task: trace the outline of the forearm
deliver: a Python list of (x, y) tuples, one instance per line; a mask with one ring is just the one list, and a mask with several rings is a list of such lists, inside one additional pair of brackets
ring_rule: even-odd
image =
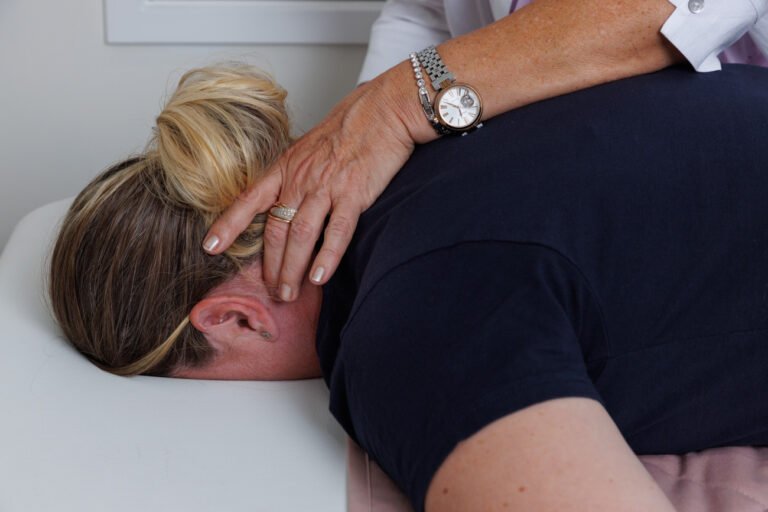
[[(639, 3), (626, 0), (537, 0), (537, 1), (491, 25), (441, 44), (438, 49), (445, 63), (460, 81), (473, 85), (483, 98), (485, 119), (524, 105), (605, 82), (658, 70), (682, 60), (682, 56), (661, 36), (660, 29), (675, 8), (666, 0), (648, 0)], [(416, 99), (416, 88), (409, 62), (404, 62), (380, 76), (381, 83), (393, 93), (410, 99), (401, 106), (406, 109), (404, 121), (416, 142), (425, 142), (437, 138), (424, 116)]]

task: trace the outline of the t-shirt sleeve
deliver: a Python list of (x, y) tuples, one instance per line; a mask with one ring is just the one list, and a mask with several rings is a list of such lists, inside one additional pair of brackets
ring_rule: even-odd
[(578, 269), (555, 251), (539, 246), (504, 242), (471, 242), (425, 254), (387, 273), (365, 296), (344, 330), (339, 358), (343, 366), (343, 378), (332, 386), (332, 404), (343, 404), (354, 437), (408, 495), (416, 510), (422, 510), (428, 486), (435, 472), (457, 444), (495, 420), (533, 404), (558, 397), (579, 396), (601, 400), (588, 375), (579, 335), (589, 331), (586, 317), (594, 313), (591, 295)]

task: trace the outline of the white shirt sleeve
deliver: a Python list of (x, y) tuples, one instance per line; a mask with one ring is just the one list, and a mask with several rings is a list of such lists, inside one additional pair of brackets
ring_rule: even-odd
[(398, 63), (407, 59), (411, 52), (418, 51), (432, 44), (436, 45), (450, 38), (450, 34), (447, 23), (443, 4), (443, 0), (388, 0), (384, 6), (381, 15), (373, 25), (367, 54), (357, 83), (369, 80)]
[(697, 71), (703, 72), (721, 70), (721, 64), (717, 57), (723, 50), (734, 43), (750, 30), (768, 10), (768, 0), (668, 0), (677, 8), (662, 27), (661, 32), (683, 55)]

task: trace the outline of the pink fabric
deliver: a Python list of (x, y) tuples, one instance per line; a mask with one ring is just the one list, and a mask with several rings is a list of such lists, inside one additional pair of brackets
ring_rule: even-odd
[(734, 63), (751, 64), (766, 67), (768, 67), (768, 59), (757, 46), (749, 35), (747, 34), (719, 55), (721, 62), (726, 63)]
[(510, 13), (511, 13), (529, 4), (533, 0), (512, 0), (511, 6), (510, 9)]
[[(720, 54), (719, 58), (722, 63), (732, 63), (749, 64), (768, 67), (768, 59), (757, 46), (749, 35), (748, 33)], [(534, 0), (512, 0), (510, 11), (511, 13), (524, 7)]]
[(681, 456), (667, 455), (646, 456), (640, 457), (646, 468), (680, 512), (764, 512), (768, 507), (768, 448), (760, 447), (725, 447), (686, 454)]
[[(639, 457), (646, 468), (679, 512), (765, 512), (768, 508), (768, 448), (746, 447), (726, 447), (679, 455), (656, 455)], [(351, 440), (348, 445), (348, 512), (414, 512), (406, 498), (380, 468)]]

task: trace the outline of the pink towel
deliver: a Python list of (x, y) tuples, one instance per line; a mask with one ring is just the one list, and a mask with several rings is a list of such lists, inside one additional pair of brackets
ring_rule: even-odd
[[(679, 455), (656, 455), (639, 457), (646, 468), (669, 498), (679, 512), (765, 512), (768, 508), (768, 448), (746, 447), (726, 447)], [(348, 512), (413, 512), (406, 498), (380, 468), (351, 440), (348, 444)]]

